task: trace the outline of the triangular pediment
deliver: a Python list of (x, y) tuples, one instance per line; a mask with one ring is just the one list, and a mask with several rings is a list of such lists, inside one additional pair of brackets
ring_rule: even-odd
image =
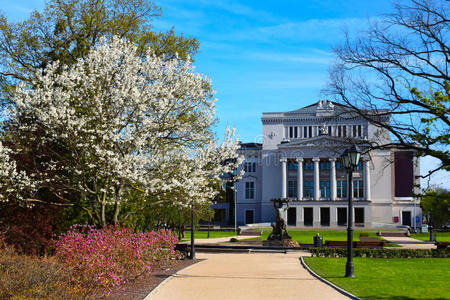
[(310, 138), (304, 138), (292, 139), (288, 142), (284, 142), (278, 145), (278, 149), (286, 149), (300, 147), (320, 147), (324, 146), (333, 147), (342, 147), (350, 145), (349, 141), (345, 138), (326, 135), (323, 135)]

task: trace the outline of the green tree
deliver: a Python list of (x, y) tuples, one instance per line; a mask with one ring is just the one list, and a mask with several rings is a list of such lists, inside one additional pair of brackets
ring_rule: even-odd
[(421, 206), (424, 213), (431, 212), (431, 220), (436, 228), (440, 226), (445, 226), (450, 219), (450, 190), (445, 189), (441, 188), (437, 188), (428, 190), (422, 198), (421, 202)]
[(155, 51), (155, 55), (173, 58), (177, 55), (183, 59), (196, 54), (200, 45), (197, 39), (176, 34), (173, 28), (166, 32), (158, 32), (153, 30), (152, 21), (161, 15), (162, 10), (151, 1), (143, 0), (50, 0), (42, 12), (34, 11), (28, 19), (20, 22), (9, 22), (6, 16), (0, 14), (0, 104), (9, 103), (13, 92), (18, 82), (24, 82), (31, 83), (35, 76), (36, 71), (42, 70), (51, 62), (60, 61), (62, 65), (71, 65), (78, 59), (86, 56), (90, 49), (99, 43), (100, 38), (104, 36), (110, 37), (118, 36), (138, 45), (141, 52), (150, 47)]
[(386, 132), (390, 139), (383, 143), (372, 142), (372, 149), (384, 149), (395, 148), (416, 150), (418, 156), (431, 156), (439, 160), (440, 164), (424, 176), (428, 176), (439, 170), (450, 171), (450, 98), (450, 58), (449, 38), (450, 34), (450, 1), (442, 0), (410, 0), (398, 2), (393, 13), (371, 21), (368, 29), (357, 35), (347, 34), (344, 42), (334, 50), (338, 60), (331, 70), (331, 94), (335, 96), (336, 100), (350, 107), (360, 116), (379, 127), (381, 132)]

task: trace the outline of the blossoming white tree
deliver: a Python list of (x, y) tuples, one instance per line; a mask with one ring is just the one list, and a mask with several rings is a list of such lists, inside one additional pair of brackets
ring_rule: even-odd
[[(181, 202), (204, 201), (212, 198), (217, 191), (211, 187), (211, 182), (219, 180), (220, 174), (232, 171), (241, 161), (237, 153), (238, 143), (233, 131), (228, 131), (224, 140), (219, 146), (215, 140), (213, 132), (215, 102), (209, 79), (195, 73), (190, 63), (179, 59), (166, 60), (155, 56), (150, 50), (143, 56), (138, 56), (134, 45), (113, 37), (109, 42), (105, 40), (85, 57), (69, 68), (54, 62), (38, 75), (32, 89), (22, 84), (16, 91), (9, 122), (15, 130), (16, 139), (25, 145), (31, 142), (37, 145), (34, 155), (39, 156), (44, 148), (48, 159), (39, 160), (39, 165), (27, 176), (37, 188), (47, 188), (64, 204), (73, 205), (73, 200), (69, 195), (78, 194), (84, 209), (103, 226), (107, 224), (106, 208), (108, 204), (114, 205), (113, 223), (119, 222), (120, 205), (124, 201), (129, 201), (130, 189), (168, 199), (164, 196), (174, 190), (182, 191), (187, 197), (176, 200)], [(18, 146), (15, 152), (25, 151), (26, 146)]]

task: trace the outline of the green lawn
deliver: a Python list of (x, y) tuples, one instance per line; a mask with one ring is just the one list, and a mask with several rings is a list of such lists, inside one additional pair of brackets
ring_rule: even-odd
[[(450, 232), (436, 232), (436, 240), (439, 241), (450, 241)], [(425, 241), (429, 241), (430, 233), (419, 233), (417, 234), (411, 234), (411, 237), (420, 240)]]
[[(237, 234), (233, 231), (210, 231), (210, 238), (216, 238), (225, 237), (236, 236)], [(207, 231), (195, 231), (194, 236), (197, 239), (207, 238)], [(182, 239), (185, 240), (190, 240), (191, 236), (191, 232), (189, 231), (185, 231), (185, 238)], [(178, 231), (177, 234), (178, 236)]]
[[(316, 229), (312, 230), (310, 229), (306, 230), (300, 229), (288, 229), (288, 232), (294, 240), (295, 240), (299, 243), (306, 243), (313, 244), (313, 237), (318, 233), (323, 237), (324, 243), (326, 240), (339, 241), (347, 241), (347, 231), (340, 229), (331, 230), (329, 229), (325, 230), (321, 229)], [(366, 230), (362, 231), (354, 231), (353, 236), (353, 241), (359, 241), (360, 232), (364, 232), (368, 234), (368, 237), (379, 237), (376, 235), (376, 231), (369, 231)], [(262, 237), (261, 236), (262, 240), (266, 240), (271, 232), (271, 229), (264, 229)]]
[(329, 258), (305, 257), (304, 259), (308, 266), (318, 274), (342, 288), (363, 299), (379, 300), (384, 299), (409, 300), (414, 299), (450, 299), (450, 258), (426, 258), (420, 259), (416, 258), (404, 259), (354, 258), (355, 270), (355, 278), (344, 278), (346, 258)]

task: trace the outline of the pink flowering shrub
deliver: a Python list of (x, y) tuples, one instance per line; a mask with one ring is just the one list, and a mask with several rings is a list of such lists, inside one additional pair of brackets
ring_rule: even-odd
[(85, 295), (100, 291), (104, 296), (115, 292), (124, 284), (142, 274), (149, 273), (155, 264), (168, 264), (172, 260), (179, 258), (179, 254), (173, 249), (178, 240), (170, 230), (161, 230), (144, 233), (140, 232), (136, 233), (130, 228), (111, 227), (97, 229), (89, 225), (73, 225), (67, 232), (60, 235), (54, 242), (56, 255), (68, 268), (72, 269), (72, 275), (73, 293)]

